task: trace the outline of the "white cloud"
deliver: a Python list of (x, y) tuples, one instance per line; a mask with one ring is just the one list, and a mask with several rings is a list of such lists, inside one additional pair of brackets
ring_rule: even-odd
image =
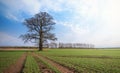
[(61, 2), (61, 0), (55, 1), (57, 0), (17, 0), (19, 1), (14, 0), (8, 1), (10, 0), (1, 0), (0, 3), (1, 3), (7, 7), (5, 10), (5, 14), (7, 18), (13, 18), (13, 20), (17, 20), (17, 21), (19, 20), (23, 20), (25, 17), (21, 14), (24, 13), (25, 13), (31, 16), (36, 15), (34, 14), (41, 12), (39, 11), (43, 11), (52, 12), (50, 11), (57, 12), (61, 11), (65, 8), (62, 8), (62, 6), (60, 2)]
[(56, 22), (59, 23), (61, 25), (65, 26), (65, 27), (70, 29), (69, 33), (70, 32), (71, 32), (75, 34), (83, 35), (89, 32), (89, 28), (88, 30), (86, 25), (86, 27), (82, 27), (78, 24), (75, 24), (71, 22)]
[(9, 13), (5, 15), (7, 16), (6, 17), (13, 20), (18, 21), (20, 20), (15, 16), (10, 13)]
[(21, 1), (22, 5), (21, 5), (23, 9), (20, 9), (27, 13), (31, 13), (29, 14), (33, 15), (39, 12), (41, 8), (41, 4), (39, 0), (23, 0)]
[(40, 9), (40, 5), (39, 0), (20, 0), (18, 1), (14, 0), (8, 1), (10, 0), (1, 0), (0, 2), (7, 6), (8, 8), (8, 10), (5, 10), (14, 14), (16, 14), (20, 12), (25, 12), (29, 14), (34, 15), (37, 11), (38, 13)]
[[(97, 45), (100, 46), (98, 45), (103, 46), (115, 46), (113, 47), (118, 46), (116, 47), (120, 46), (120, 41), (119, 36), (120, 38), (120, 31), (119, 33), (120, 29), (120, 4), (119, 6), (120, 2), (119, 0), (108, 0), (104, 6), (102, 10), (101, 8), (100, 14), (101, 12), (101, 16), (100, 16), (103, 21), (104, 22), (100, 22), (101, 26), (102, 25), (98, 31), (98, 33), (97, 31), (94, 35), (94, 37), (98, 39), (95, 40)], [(100, 36), (102, 37), (99, 37)]]
[(0, 46), (35, 46), (31, 43), (27, 43), (25, 44), (20, 38), (12, 36), (6, 33), (2, 32), (0, 32)]
[[(56, 14), (59, 13), (69, 16), (63, 21), (61, 20), (65, 18), (61, 18), (57, 20), (60, 25), (65, 27), (63, 28), (65, 29), (69, 29), (69, 31), (63, 32), (58, 36), (59, 41), (68, 42), (79, 42), (92, 43), (96, 45), (97, 47), (114, 46), (120, 46), (120, 38), (119, 40), (120, 34), (120, 0), (18, 0), (20, 1), (12, 0), (10, 1), (6, 0), (2, 0), (1, 2), (8, 6), (10, 10), (7, 10), (13, 15), (9, 15), (9, 17), (13, 18), (15, 20), (20, 19), (17, 17), (16, 19), (16, 15), (20, 15), (20, 12), (25, 12), (31, 15), (33, 15), (39, 12), (40, 10), (44, 11), (53, 12), (53, 13), (55, 12), (57, 17), (60, 17)], [(65, 11), (72, 14), (71, 15), (67, 15), (67, 13), (63, 14), (64, 12)], [(62, 34), (62, 38), (61, 36)]]
[(120, 5), (120, 1), (118, 0), (72, 0), (67, 3), (66, 3), (69, 9), (71, 7), (70, 11), (73, 11), (73, 15), (74, 14), (71, 20), (70, 19), (68, 23), (64, 22), (62, 24), (66, 27), (70, 29), (70, 32), (69, 32), (61, 38), (61, 37), (59, 38), (63, 41), (72, 42), (79, 42), (92, 43), (96, 45), (96, 47), (120, 47), (120, 38), (119, 40), (120, 34)]
[[(55, 11), (55, 12), (62, 11), (63, 10), (61, 6), (62, 6), (61, 0), (42, 0), (40, 1), (40, 4), (42, 4), (42, 8), (41, 9), (43, 10), (46, 10), (46, 11)], [(43, 9), (42, 8), (43, 8)]]
[(33, 15), (41, 11), (41, 10), (46, 11), (52, 11), (50, 10), (55, 11), (61, 11), (62, 10), (61, 6), (62, 6), (60, 2), (62, 1), (50, 0), (20, 0), (18, 1), (14, 0), (8, 1), (10, 0), (1, 0), (0, 2), (7, 6), (9, 9), (7, 11), (12, 13), (15, 14), (22, 12), (29, 13), (27, 14)]

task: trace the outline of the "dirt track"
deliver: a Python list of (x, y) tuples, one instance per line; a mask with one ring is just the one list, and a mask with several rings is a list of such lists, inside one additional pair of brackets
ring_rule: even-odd
[(58, 69), (61, 73), (74, 73), (74, 72), (67, 68), (61, 65), (50, 60), (40, 55), (34, 54), (35, 55), (43, 60), (47, 62)]
[(40, 71), (43, 73), (56, 73), (51, 69), (46, 66), (48, 65), (46, 65), (37, 58), (39, 58), (36, 54), (32, 54), (39, 66)]
[[(3, 73), (22, 73), (23, 68), (27, 54), (23, 54), (16, 62), (16, 63), (13, 64), (6, 69), (5, 69)], [(47, 62), (51, 65), (56, 68), (62, 73), (75, 73), (75, 72), (66, 67), (63, 66), (58, 63), (55, 62), (47, 58), (37, 54), (34, 53), (32, 54), (38, 58), (42, 59), (42, 60)], [(46, 65), (43, 64), (38, 62), (38, 66), (39, 64), (41, 71), (42, 69), (42, 73), (56, 73), (50, 69), (44, 66)]]
[(23, 54), (16, 62), (16, 63), (7, 68), (3, 73), (21, 73), (26, 57), (26, 54)]

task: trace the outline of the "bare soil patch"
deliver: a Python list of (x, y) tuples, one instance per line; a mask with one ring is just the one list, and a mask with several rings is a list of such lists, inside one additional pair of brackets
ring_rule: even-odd
[(23, 54), (16, 62), (17, 63), (13, 64), (4, 71), (3, 73), (21, 73), (23, 68), (26, 57), (27, 54)]
[(74, 71), (69, 69), (69, 68), (63, 66), (58, 63), (55, 62), (47, 58), (40, 55), (35, 54), (36, 56), (47, 62), (58, 69), (61, 73), (76, 73)]

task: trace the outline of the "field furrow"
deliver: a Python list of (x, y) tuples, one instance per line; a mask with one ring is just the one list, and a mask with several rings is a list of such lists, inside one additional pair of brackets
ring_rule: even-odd
[(5, 73), (21, 73), (21, 72), (23, 68), (26, 57), (26, 54), (24, 54), (15, 62), (17, 63), (13, 64), (7, 68), (4, 72)]
[(11, 66), (16, 63), (19, 58), (24, 54), (24, 52), (18, 51), (0, 51), (0, 73), (4, 73), (2, 72), (5, 71)]
[(33, 55), (37, 62), (42, 73), (60, 73), (62, 72), (58, 71), (57, 67), (56, 69), (53, 65), (50, 64), (52, 63), (50, 63), (46, 60), (40, 56), (36, 55), (38, 54), (33, 53)]

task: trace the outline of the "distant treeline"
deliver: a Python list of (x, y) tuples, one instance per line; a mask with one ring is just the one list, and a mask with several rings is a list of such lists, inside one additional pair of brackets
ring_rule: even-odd
[[(89, 44), (77, 43), (47, 43), (42, 45), (44, 46), (42, 47), (47, 48), (94, 48), (94, 45), (93, 44)], [(29, 46), (0, 46), (0, 48), (4, 48), (8, 49), (8, 48), (21, 49), (37, 49), (39, 47)]]
[(93, 44), (89, 44), (79, 43), (50, 43), (48, 44), (44, 44), (43, 46), (47, 48), (94, 48), (94, 45)]

